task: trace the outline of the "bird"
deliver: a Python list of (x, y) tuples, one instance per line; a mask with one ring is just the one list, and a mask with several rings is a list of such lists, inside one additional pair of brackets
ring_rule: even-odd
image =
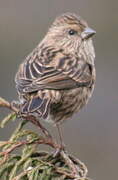
[(95, 56), (95, 52), (92, 40), (93, 35), (97, 32), (89, 27), (86, 21), (81, 17), (73, 13), (68, 12), (63, 14), (62, 14), (55, 19), (45, 36), (42, 40), (36, 47), (23, 61), (19, 67), (15, 77), (16, 89), (17, 89), (20, 105), (20, 110), (21, 114), (25, 116), (29, 115), (37, 117), (38, 121), (43, 120), (50, 122), (54, 124), (59, 125), (72, 117), (76, 113), (80, 111), (88, 102), (92, 94), (95, 85), (96, 77), (95, 62), (94, 64)]

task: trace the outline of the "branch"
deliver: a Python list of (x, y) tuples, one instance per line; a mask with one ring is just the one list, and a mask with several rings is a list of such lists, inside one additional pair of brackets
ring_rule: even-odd
[[(65, 151), (60, 149), (59, 153), (56, 153), (56, 157), (54, 152), (49, 152), (41, 151), (41, 152), (38, 150), (41, 144), (49, 146), (55, 150), (57, 152), (61, 147), (60, 145), (55, 142), (52, 138), (48, 136), (48, 134), (45, 137), (45, 132), (43, 132), (43, 136), (23, 127), (30, 121), (33, 121), (38, 127), (42, 126), (36, 121), (34, 116), (28, 116), (24, 118), (23, 119), (15, 130), (12, 134), (8, 141), (0, 141), (0, 150), (1, 148), (0, 156), (0, 179), (5, 180), (40, 180), (38, 179), (45, 180), (64, 180), (68, 179), (79, 180), (88, 180), (87, 175), (88, 172), (86, 166), (78, 159), (70, 155)], [(7, 123), (15, 120), (20, 117), (18, 116), (19, 112), (19, 109), (13, 106), (7, 101), (2, 98), (0, 98), (0, 107), (8, 108), (8, 109), (12, 112), (8, 115), (1, 121), (0, 125), (3, 129)], [(18, 150), (18, 154), (15, 154), (16, 150)], [(46, 133), (49, 133), (47, 131), (46, 129)]]

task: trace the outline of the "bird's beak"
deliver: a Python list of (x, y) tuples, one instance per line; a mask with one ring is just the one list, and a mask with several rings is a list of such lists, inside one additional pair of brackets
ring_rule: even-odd
[(86, 28), (85, 28), (81, 35), (82, 39), (87, 39), (93, 36), (93, 35), (97, 32), (92, 29), (88, 27)]

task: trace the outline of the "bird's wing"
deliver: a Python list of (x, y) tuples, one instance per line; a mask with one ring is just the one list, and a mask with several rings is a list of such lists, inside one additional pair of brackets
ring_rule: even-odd
[(78, 87), (88, 86), (91, 84), (92, 76), (92, 66), (81, 59), (76, 58), (72, 57), (61, 54), (62, 55), (57, 55), (53, 60), (48, 63), (43, 64), (39, 62), (39, 59), (35, 59), (35, 61), (29, 62), (30, 61), (25, 61), (20, 67), (18, 72), (16, 76), (16, 86), (18, 90), (21, 94), (24, 93), (29, 93), (37, 91), (43, 89), (48, 89), (59, 90), (70, 89)]
[[(40, 62), (38, 57), (32, 58), (32, 57), (27, 59), (23, 64), (21, 64), (15, 80), (17, 89), (20, 95), (26, 95), (31, 94), (30, 98), (27, 99), (22, 106), (21, 112), (24, 113), (31, 113), (35, 111), (38, 112), (39, 116), (45, 118), (43, 119), (47, 118), (49, 110), (50, 102), (50, 98), (47, 94), (48, 92), (41, 91), (39, 90), (51, 89), (55, 90), (59, 90), (74, 89), (72, 88), (91, 86), (92, 78), (92, 66), (84, 61), (84, 59), (79, 59), (76, 57), (72, 57), (64, 55), (61, 53), (62, 54), (57, 55), (49, 62), (42, 63)], [(43, 96), (40, 94), (44, 93)], [(37, 92), (39, 93), (34, 93)]]

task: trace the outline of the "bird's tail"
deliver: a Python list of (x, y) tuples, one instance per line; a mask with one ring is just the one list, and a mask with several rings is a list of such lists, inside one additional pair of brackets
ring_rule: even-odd
[(36, 113), (38, 113), (38, 116), (43, 118), (46, 119), (48, 115), (50, 102), (50, 99), (46, 98), (48, 97), (42, 98), (38, 96), (35, 96), (33, 97), (29, 100), (28, 100), (22, 105), (21, 109), (21, 113), (26, 114), (31, 114), (35, 112)]

